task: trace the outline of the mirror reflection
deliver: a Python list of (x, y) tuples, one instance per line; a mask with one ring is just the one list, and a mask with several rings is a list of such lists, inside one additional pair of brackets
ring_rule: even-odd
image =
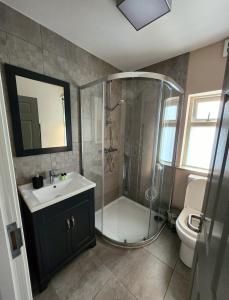
[(67, 146), (66, 133), (65, 107), (64, 94), (64, 87), (43, 82), (16, 75), (16, 80), (17, 90), (19, 105), (19, 109), (23, 143), (24, 149), (27, 150), (43, 148), (62, 147)]

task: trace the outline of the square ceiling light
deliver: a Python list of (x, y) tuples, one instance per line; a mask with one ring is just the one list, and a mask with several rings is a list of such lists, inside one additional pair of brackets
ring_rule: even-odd
[(164, 15), (171, 11), (171, 8), (172, 0), (117, 0), (117, 6), (122, 13), (134, 27), (137, 31)]

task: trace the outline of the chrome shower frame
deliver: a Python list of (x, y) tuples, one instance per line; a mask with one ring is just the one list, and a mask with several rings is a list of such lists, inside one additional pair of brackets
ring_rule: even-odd
[[(82, 106), (81, 91), (87, 88), (94, 86), (98, 84), (102, 84), (103, 94), (102, 105), (103, 103), (102, 122), (102, 140), (103, 142), (102, 149), (104, 149), (104, 133), (105, 121), (106, 97), (106, 93), (107, 83), (108, 83), (114, 80), (125, 79), (136, 79), (134, 78), (152, 79), (157, 80), (161, 82), (161, 84), (166, 83), (173, 88), (182, 95), (184, 94), (183, 88), (172, 79), (168, 76), (162, 74), (150, 72), (140, 72), (125, 72), (112, 74), (93, 81), (83, 85), (79, 87), (79, 100), (80, 122), (80, 129), (79, 127), (80, 134), (81, 146), (80, 148), (81, 174), (84, 175), (83, 156), (84, 151), (82, 138), (83, 134), (83, 130), (81, 122), (82, 121), (81, 117), (82, 113)], [(165, 225), (165, 223), (158, 232), (151, 237), (149, 237), (145, 240), (140, 241), (136, 243), (120, 242), (112, 239), (106, 236), (102, 233), (103, 229), (103, 212), (102, 215), (102, 226), (101, 231), (96, 228), (96, 233), (100, 236), (106, 241), (111, 244), (123, 248), (137, 248), (142, 247), (149, 244), (158, 238)], [(102, 210), (104, 207), (104, 152), (103, 150), (102, 153)], [(174, 149), (177, 149), (177, 145), (180, 128), (180, 124), (178, 121), (176, 136), (175, 140)], [(180, 119), (182, 108), (183, 101), (181, 101), (178, 112), (178, 119)], [(176, 151), (174, 151), (172, 164), (175, 166), (176, 162)], [(174, 184), (172, 185), (172, 192), (174, 188)], [(171, 206), (171, 198), (170, 202), (169, 206)], [(120, 105), (118, 103), (116, 106)], [(149, 220), (150, 223), (151, 216)]]

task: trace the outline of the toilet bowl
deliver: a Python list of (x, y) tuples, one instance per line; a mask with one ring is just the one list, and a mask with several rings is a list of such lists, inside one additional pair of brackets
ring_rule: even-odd
[(176, 227), (177, 233), (181, 241), (180, 252), (180, 257), (184, 264), (190, 268), (191, 268), (193, 259), (196, 242), (198, 233), (188, 226), (188, 219), (190, 215), (195, 215), (200, 216), (203, 203), (204, 196), (207, 179), (203, 177), (195, 175), (189, 175), (188, 179), (188, 183), (185, 196), (184, 208), (177, 219), (176, 223)]

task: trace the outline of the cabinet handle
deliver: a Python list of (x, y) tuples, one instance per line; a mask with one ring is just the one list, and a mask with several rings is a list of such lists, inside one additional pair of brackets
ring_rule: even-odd
[(75, 219), (73, 216), (71, 216), (72, 228), (74, 228), (76, 224)]
[(71, 227), (70, 220), (68, 219), (66, 219), (67, 229), (67, 231), (70, 231)]

